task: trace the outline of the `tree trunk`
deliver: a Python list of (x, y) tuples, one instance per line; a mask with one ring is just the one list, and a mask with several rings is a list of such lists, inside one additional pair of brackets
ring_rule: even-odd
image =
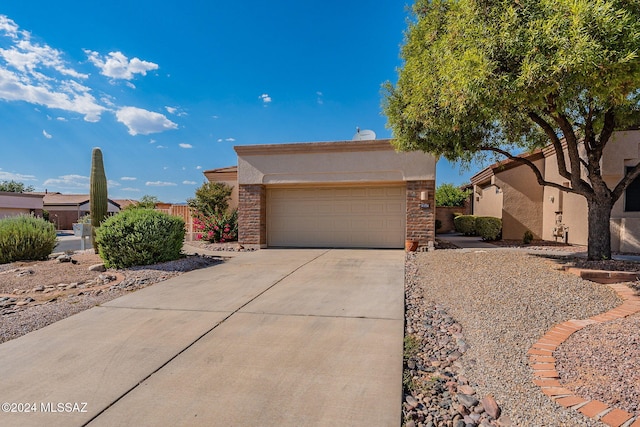
[(610, 221), (612, 208), (612, 204), (607, 201), (600, 201), (596, 198), (592, 200), (588, 200), (588, 260), (595, 260), (611, 259), (611, 240)]

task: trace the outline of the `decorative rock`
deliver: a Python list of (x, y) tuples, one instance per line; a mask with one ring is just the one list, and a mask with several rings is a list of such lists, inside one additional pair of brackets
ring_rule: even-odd
[(56, 286), (59, 289), (66, 289), (69, 285), (65, 283), (61, 283)]
[(487, 395), (480, 401), (484, 409), (493, 419), (499, 419), (501, 411), (495, 399), (492, 395)]
[(458, 390), (459, 392), (467, 395), (471, 395), (475, 394), (475, 390), (471, 387), (468, 385), (463, 384), (458, 386)]
[(70, 255), (64, 254), (59, 256), (56, 259), (59, 263), (70, 262), (72, 261), (72, 257)]
[(33, 292), (41, 292), (45, 290), (45, 287), (42, 285), (40, 285), (33, 288)]
[(22, 270), (17, 273), (19, 274), (16, 274), (16, 277), (21, 277), (28, 276), (34, 274), (34, 271), (29, 269), (25, 270)]
[(103, 272), (106, 271), (106, 267), (105, 267), (104, 263), (99, 263), (101, 264), (96, 264), (89, 267), (88, 270), (91, 271)]
[(418, 407), (419, 403), (413, 396), (409, 395), (408, 394), (405, 398), (405, 400), (407, 403), (411, 408), (415, 408)]
[[(476, 405), (478, 404), (478, 399), (472, 396), (465, 394), (461, 393), (457, 395), (458, 402), (462, 404), (467, 408), (471, 408)], [(486, 408), (485, 406), (485, 410), (486, 412)]]

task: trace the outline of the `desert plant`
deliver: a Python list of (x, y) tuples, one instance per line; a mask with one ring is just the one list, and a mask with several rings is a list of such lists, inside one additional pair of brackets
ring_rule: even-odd
[(523, 238), (523, 244), (530, 244), (534, 237), (532, 232), (530, 230), (526, 230), (524, 233)]
[(236, 208), (230, 212), (207, 216), (197, 211), (194, 216), (194, 227), (198, 233), (196, 237), (199, 240), (206, 240), (210, 242), (219, 243), (236, 241), (238, 236), (238, 214)]
[(185, 234), (184, 219), (158, 211), (147, 209), (133, 209), (125, 210), (118, 214), (105, 220), (96, 232), (96, 239), (99, 249), (99, 253), (104, 262), (106, 267), (123, 268), (138, 265), (145, 265), (174, 260), (181, 257), (181, 251)]
[(44, 260), (50, 255), (54, 248), (56, 243), (56, 232), (53, 224), (41, 218), (37, 218), (30, 215), (22, 215), (18, 216), (10, 217), (0, 219), (0, 264), (21, 260)]
[(92, 161), (90, 179), (90, 206), (91, 224), (93, 225), (92, 238), (93, 245), (97, 254), (98, 250), (96, 243), (95, 231), (101, 224), (107, 216), (108, 207), (107, 192), (107, 181), (103, 164), (103, 157), (100, 148), (96, 147), (92, 149)]
[(454, 218), (454, 225), (457, 231), (466, 235), (474, 235), (476, 232), (476, 216), (472, 215), (459, 215)]
[(477, 234), (482, 237), (483, 240), (497, 240), (500, 238), (502, 227), (502, 221), (500, 218), (490, 217), (476, 217), (475, 225)]

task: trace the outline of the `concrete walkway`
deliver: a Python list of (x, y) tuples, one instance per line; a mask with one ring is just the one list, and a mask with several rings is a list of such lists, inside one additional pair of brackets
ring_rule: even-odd
[[(403, 251), (319, 250), (265, 250), (240, 254), (219, 265), (179, 276), (78, 314), (0, 346), (0, 402), (31, 403), (32, 413), (0, 413), (0, 425), (23, 426), (198, 426), (398, 426), (400, 421), (404, 303), (404, 255)], [(61, 412), (58, 403), (66, 403), (75, 412)]]

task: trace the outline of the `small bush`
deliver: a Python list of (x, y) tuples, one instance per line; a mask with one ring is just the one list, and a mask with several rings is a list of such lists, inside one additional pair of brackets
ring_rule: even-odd
[(194, 229), (199, 232), (196, 236), (198, 240), (205, 240), (214, 243), (219, 243), (237, 241), (238, 235), (238, 213), (236, 208), (230, 212), (224, 213), (219, 213), (208, 216), (197, 211), (194, 217)]
[(476, 232), (476, 216), (472, 215), (459, 215), (454, 218), (454, 225), (457, 231), (466, 235), (474, 235)]
[(147, 265), (174, 260), (181, 257), (181, 251), (185, 235), (184, 220), (178, 217), (172, 216), (165, 213), (149, 209), (135, 209), (131, 210), (125, 210), (116, 215), (106, 219), (96, 231), (96, 241), (100, 256), (108, 268), (124, 268), (139, 265)]
[(436, 219), (435, 222), (435, 227), (436, 231), (440, 230), (442, 227), (442, 221), (438, 219)]
[(8, 263), (19, 260), (45, 260), (52, 252), (56, 244), (56, 235), (55, 228), (53, 224), (43, 219), (28, 215), (22, 215), (18, 216), (10, 217), (0, 219), (0, 264)]
[(534, 237), (532, 232), (530, 230), (526, 230), (523, 236), (523, 244), (530, 244), (532, 241)]
[(476, 231), (478, 235), (482, 237), (482, 239), (490, 241), (499, 239), (501, 233), (502, 225), (502, 221), (500, 218), (490, 217), (476, 217)]

